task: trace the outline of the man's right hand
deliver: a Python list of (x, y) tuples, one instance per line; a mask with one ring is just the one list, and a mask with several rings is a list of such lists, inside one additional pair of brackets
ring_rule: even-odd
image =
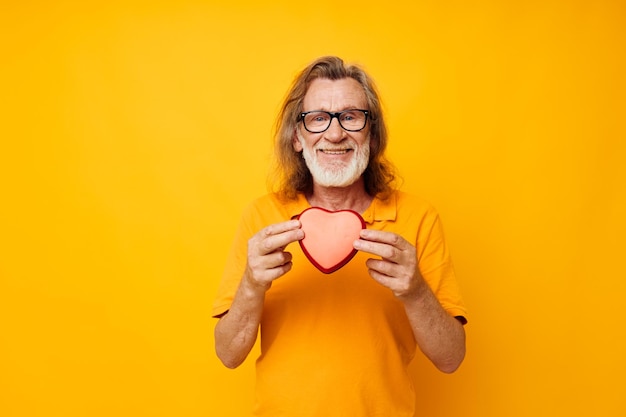
[(286, 252), (285, 249), (288, 244), (298, 241), (304, 238), (304, 234), (299, 220), (291, 220), (285, 222), (273, 224), (263, 229), (253, 236), (248, 242), (248, 253), (246, 269), (244, 276), (250, 285), (261, 288), (264, 292), (270, 288), (272, 282), (286, 273), (292, 268), (292, 256), (290, 252)]
[(265, 228), (252, 237), (248, 242), (248, 250), (246, 270), (229, 311), (221, 317), (215, 328), (215, 348), (218, 356), (225, 366), (232, 368), (239, 366), (245, 359), (255, 343), (261, 318), (266, 291), (270, 288), (272, 282), (290, 270), (292, 265), (292, 255), (284, 250), (289, 243), (300, 240), (305, 236), (298, 219), (271, 225)]

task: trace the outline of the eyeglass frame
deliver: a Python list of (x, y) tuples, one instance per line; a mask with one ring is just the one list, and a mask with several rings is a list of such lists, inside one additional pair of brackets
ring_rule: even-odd
[[(349, 109), (338, 112), (331, 112), (320, 110), (316, 110), (305, 112), (300, 113), (300, 120), (307, 131), (311, 133), (322, 133), (328, 130), (332, 123), (333, 118), (337, 118), (340, 127), (344, 130), (350, 132), (358, 132), (362, 130), (367, 126), (367, 122), (369, 118), (369, 110), (359, 109)], [(305, 116), (311, 113), (325, 113), (330, 116), (330, 120), (327, 127), (323, 130), (319, 131), (312, 131), (308, 129), (304, 120)], [(350, 129), (346, 129), (341, 122), (340, 115), (347, 112), (353, 112), (358, 111), (364, 113), (365, 117), (365, 121), (363, 127), (359, 129), (354, 130)]]

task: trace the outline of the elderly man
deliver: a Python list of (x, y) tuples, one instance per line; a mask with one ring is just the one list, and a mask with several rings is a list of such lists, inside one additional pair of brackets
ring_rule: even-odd
[[(212, 312), (219, 320), (214, 331), (217, 356), (231, 369), (243, 363), (255, 343), (260, 329), (261, 356), (257, 359), (256, 416), (352, 416), (414, 416), (415, 396), (407, 368), (418, 348), (440, 371), (454, 372), (464, 359), (466, 315), (437, 212), (423, 200), (393, 188), (394, 169), (384, 156), (387, 134), (378, 95), (372, 80), (363, 70), (336, 57), (323, 57), (313, 62), (297, 76), (285, 100), (278, 118), (276, 137), (277, 162), (281, 170), (277, 190), (253, 202), (244, 212)], [(298, 243), (305, 235), (298, 215), (311, 206), (331, 211), (350, 210), (360, 214), (366, 226), (352, 244), (357, 256), (331, 274), (323, 274), (305, 256)]]

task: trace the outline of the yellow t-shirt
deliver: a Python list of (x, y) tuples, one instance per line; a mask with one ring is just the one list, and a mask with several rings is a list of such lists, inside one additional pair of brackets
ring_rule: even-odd
[[(365, 261), (373, 255), (360, 252), (346, 265), (332, 274), (323, 274), (310, 263), (296, 242), (285, 249), (293, 254), (293, 269), (275, 281), (266, 296), (260, 331), (261, 354), (257, 361), (257, 377), (255, 415), (273, 417), (334, 417), (413, 416), (415, 398), (407, 368), (416, 351), (417, 346), (403, 306), (388, 289), (379, 284), (368, 275)], [(385, 201), (375, 198), (363, 215), (367, 228), (395, 232), (416, 246), (419, 269), (446, 311), (453, 316), (466, 316), (438, 215), (427, 202), (402, 192), (397, 192)], [(254, 201), (244, 212), (213, 308), (213, 316), (219, 316), (229, 309), (246, 265), (247, 240), (265, 226), (290, 219), (310, 206), (303, 196), (292, 202), (282, 203), (272, 194)]]

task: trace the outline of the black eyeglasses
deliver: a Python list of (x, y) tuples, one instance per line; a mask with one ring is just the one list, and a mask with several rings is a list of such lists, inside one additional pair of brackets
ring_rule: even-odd
[(337, 118), (340, 125), (345, 131), (356, 132), (365, 128), (368, 119), (369, 111), (360, 109), (351, 109), (339, 112), (328, 112), (319, 110), (300, 113), (300, 117), (306, 130), (312, 133), (320, 133), (326, 131), (330, 126), (333, 118)]

